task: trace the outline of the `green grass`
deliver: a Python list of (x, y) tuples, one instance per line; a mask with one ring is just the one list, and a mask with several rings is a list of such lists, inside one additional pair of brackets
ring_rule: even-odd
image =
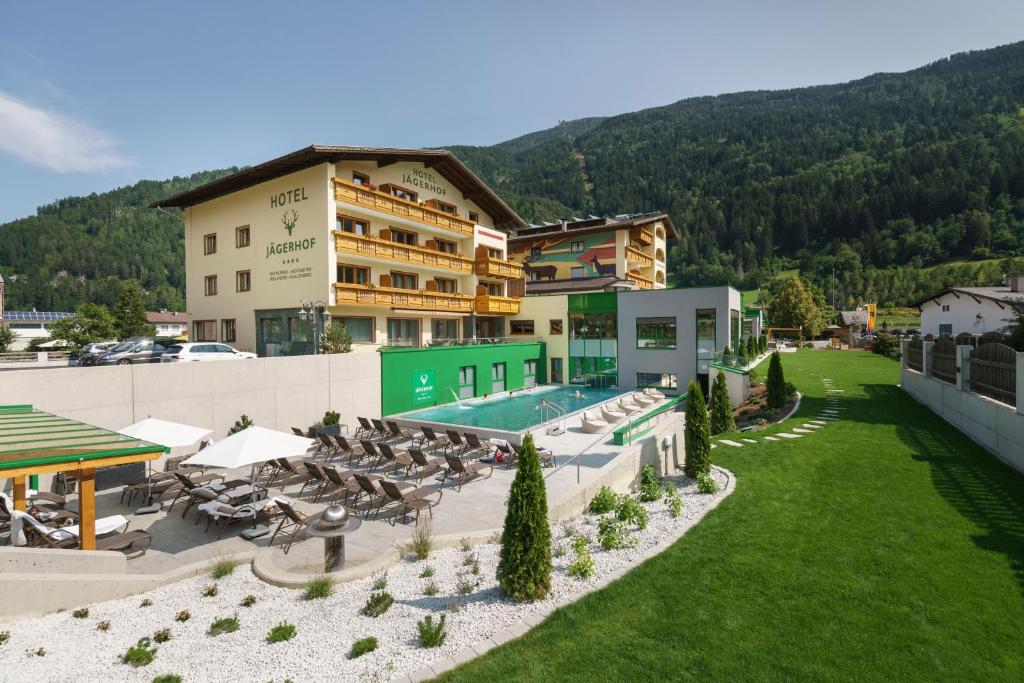
[(824, 405), (825, 393), (818, 374), (830, 376), (842, 393), (843, 419), (801, 439), (714, 449), (713, 461), (738, 475), (736, 491), (677, 543), (612, 584), (557, 612), (532, 631), (441, 677), (448, 681), (511, 680), (737, 680), (1024, 681), (1024, 479), (898, 389), (898, 363), (872, 354), (803, 351), (782, 356), (786, 375), (805, 395), (799, 415), (811, 417)]

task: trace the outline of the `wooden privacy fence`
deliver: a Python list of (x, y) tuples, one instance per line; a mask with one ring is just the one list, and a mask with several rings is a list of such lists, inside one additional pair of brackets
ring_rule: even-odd
[(985, 343), (973, 351), (970, 360), (970, 387), (972, 391), (1012, 406), (1016, 406), (1016, 352), (1010, 347), (1000, 343)]
[(945, 336), (935, 341), (932, 347), (930, 369), (931, 375), (935, 378), (948, 383), (955, 384), (957, 371), (956, 354), (957, 344), (951, 337)]
[(921, 373), (923, 369), (923, 343), (921, 337), (915, 336), (910, 341), (907, 346), (906, 357), (906, 361), (907, 367)]
[(977, 338), (976, 336), (966, 332), (958, 334), (956, 338), (956, 345), (966, 345), (975, 346)]

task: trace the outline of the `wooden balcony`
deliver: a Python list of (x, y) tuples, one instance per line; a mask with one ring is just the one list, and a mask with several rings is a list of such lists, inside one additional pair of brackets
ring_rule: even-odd
[(472, 237), (474, 233), (474, 223), (455, 215), (440, 211), (375, 190), (338, 178), (334, 178), (335, 200), (372, 209), (434, 227), (454, 232), (465, 237)]
[(474, 261), (464, 257), (419, 246), (413, 246), (386, 240), (376, 236), (360, 235), (334, 230), (336, 252), (340, 254), (351, 254), (386, 260), (399, 263), (451, 271), (458, 274), (469, 274), (473, 272)]
[(632, 271), (627, 274), (627, 279), (635, 282), (640, 289), (654, 289), (654, 281), (641, 275), (637, 271)]
[(654, 259), (640, 250), (632, 246), (625, 246), (626, 260), (640, 268), (652, 267), (654, 263)]
[(654, 237), (653, 232), (648, 228), (643, 227), (639, 228), (633, 228), (629, 234), (631, 242), (642, 246), (649, 246), (653, 243)]
[(487, 314), (510, 315), (518, 314), (520, 306), (521, 299), (517, 298), (485, 294), (476, 295), (475, 304), (475, 309), (478, 314)]
[(482, 253), (477, 253), (475, 263), (475, 272), (477, 276), (493, 277), (509, 279), (521, 279), (525, 276), (522, 265), (515, 262), (489, 256), (485, 251)]
[(349, 305), (433, 311), (444, 311), (464, 313), (472, 313), (474, 306), (474, 298), (463, 294), (453, 294), (440, 292), (382, 287), (369, 288), (369, 286), (343, 283), (335, 283), (336, 304), (340, 306)]

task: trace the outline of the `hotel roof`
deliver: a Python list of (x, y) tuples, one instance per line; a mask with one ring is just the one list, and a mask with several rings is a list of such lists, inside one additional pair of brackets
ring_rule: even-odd
[(526, 295), (569, 293), (592, 291), (630, 290), (635, 288), (636, 284), (632, 280), (623, 279), (613, 275), (582, 278), (548, 280), (526, 281)]
[(534, 225), (518, 230), (515, 236), (509, 237), (509, 242), (524, 242), (540, 237), (547, 237), (561, 233), (571, 232), (575, 234), (629, 229), (646, 225), (659, 221), (663, 222), (665, 226), (667, 239), (678, 239), (678, 234), (669, 216), (663, 212), (648, 212), (646, 213), (622, 214), (611, 217), (603, 217), (591, 216), (585, 219), (574, 218), (571, 222), (566, 220), (555, 223), (546, 223), (542, 225)]
[(952, 294), (959, 299), (964, 294), (979, 304), (982, 298), (993, 301), (1002, 308), (1002, 303), (1009, 301), (1024, 301), (1024, 292), (1013, 292), (1009, 286), (1004, 285), (993, 287), (946, 287), (934, 293), (910, 303), (911, 307), (920, 307), (929, 301), (937, 299), (947, 294)]
[(71, 312), (35, 311), (25, 311), (3, 310), (3, 320), (13, 322), (33, 321), (40, 322), (51, 322), (71, 317), (75, 314)]
[(196, 205), (266, 181), (324, 163), (333, 163), (345, 160), (376, 161), (380, 167), (401, 161), (421, 162), (438, 173), (461, 191), (465, 199), (472, 201), (493, 218), (496, 227), (508, 229), (525, 227), (526, 223), (491, 189), (450, 151), (431, 149), (378, 148), (320, 145), (312, 145), (280, 157), (245, 169), (225, 177), (153, 203), (151, 207), (184, 207)]

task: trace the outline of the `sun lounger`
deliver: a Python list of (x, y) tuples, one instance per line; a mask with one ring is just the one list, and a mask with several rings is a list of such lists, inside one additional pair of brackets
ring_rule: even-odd
[(463, 453), (464, 457), (475, 457), (479, 459), (490, 455), (492, 452), (490, 443), (481, 442), (477, 434), (470, 432), (464, 433), (466, 445), (466, 449)]
[(347, 499), (350, 495), (358, 495), (361, 489), (354, 477), (355, 473), (351, 470), (340, 470), (334, 466), (325, 466), (324, 471), (330, 483), (321, 494), (335, 491), (344, 493), (343, 499)]
[(356, 462), (362, 458), (365, 454), (364, 449), (359, 445), (351, 445), (345, 436), (338, 435), (334, 435), (330, 437), (335, 443), (337, 447), (339, 455), (347, 455), (349, 459), (348, 463)]
[[(493, 473), (493, 466), (483, 463), (479, 463), (466, 464), (457, 456), (450, 454), (446, 454), (445, 457), (448, 467), (446, 476), (451, 475), (458, 479), (457, 491), (461, 491), (462, 486), (467, 479), (483, 476), (488, 479)], [(486, 475), (481, 474), (486, 470)]]
[(658, 401), (656, 399), (641, 392), (635, 392), (630, 395), (630, 399), (642, 407), (652, 405)]
[[(386, 496), (391, 500), (397, 503), (398, 512), (391, 519), (392, 527), (396, 524), (399, 518), (405, 517), (407, 513), (414, 510), (416, 514), (416, 523), (418, 521), (421, 510), (426, 509), (432, 518), (432, 508), (439, 504), (444, 492), (436, 486), (425, 486), (409, 490), (403, 490), (396, 483), (386, 480), (381, 480), (380, 484)], [(432, 497), (436, 495), (436, 500)]]
[(431, 427), (421, 425), (421, 437), (417, 445), (422, 448), (423, 445), (428, 444), (435, 450), (438, 448), (446, 448), (449, 443), (449, 438), (444, 435), (437, 435)]
[[(553, 466), (555, 463), (553, 452), (543, 446), (535, 445), (541, 464), (547, 466)], [(515, 454), (515, 460), (518, 460), (523, 446), (520, 444), (509, 443)]]
[(443, 469), (446, 462), (444, 457), (438, 457), (428, 458), (421, 449), (410, 448), (408, 452), (413, 461), (419, 481), (422, 481), (425, 476), (439, 472)]
[[(107, 533), (112, 535), (96, 538), (95, 547), (96, 551), (114, 551), (127, 550), (138, 544), (134, 551), (125, 554), (130, 559), (143, 555), (151, 544), (153, 536), (149, 533), (139, 530), (114, 533), (118, 528), (127, 527), (128, 521), (122, 516), (116, 515), (109, 517), (97, 519), (95, 524), (97, 537)], [(29, 545), (59, 549), (77, 548), (80, 543), (78, 526), (50, 529), (26, 513), (15, 511), (14, 521), (21, 524), (26, 541)]]
[[(365, 510), (365, 516), (369, 516), (370, 510), (373, 506), (374, 501), (378, 502), (375, 512), (379, 514), (381, 507), (387, 502), (387, 498), (380, 483), (382, 481), (380, 477), (372, 477), (356, 473), (354, 477), (361, 488), (361, 492), (353, 503), (357, 506), (359, 498), (365, 495), (370, 500)], [(409, 483), (398, 483), (397, 486), (402, 489), (409, 489), (414, 487)]]
[(637, 414), (641, 412), (641, 408), (635, 404), (627, 402), (623, 399), (619, 399), (618, 403), (618, 407), (628, 415)]
[(269, 521), (271, 515), (263, 510), (274, 501), (268, 499), (264, 499), (253, 503), (245, 503), (235, 506), (215, 501), (200, 505), (198, 509), (207, 515), (207, 524), (204, 532), (208, 532), (212, 524), (223, 523), (217, 539), (221, 538), (228, 525), (243, 521), (252, 520), (254, 527), (258, 521)]
[(617, 406), (613, 403), (614, 408), (610, 408), (606, 405), (602, 405), (599, 409), (604, 420), (612, 424), (619, 422), (627, 417), (626, 413), (620, 410), (616, 410)]
[(657, 389), (649, 387), (642, 391), (649, 396), (658, 400), (662, 400), (666, 398), (665, 394)]
[(271, 546), (279, 533), (289, 534), (283, 547), (283, 553), (287, 554), (295, 540), (306, 528), (316, 520), (317, 516), (308, 516), (294, 508), (291, 500), (283, 497), (275, 497), (273, 500), (281, 511), (282, 519), (272, 535), (270, 541)]
[(394, 472), (397, 476), (398, 471), (402, 466), (406, 469), (406, 475), (414, 463), (407, 450), (396, 450), (386, 443), (381, 442), (377, 445), (384, 461), (394, 464)]
[(397, 422), (393, 421), (387, 421), (386, 424), (391, 436), (399, 440), (419, 438), (420, 434), (416, 433), (409, 429), (404, 429), (399, 426)]
[(607, 421), (594, 418), (589, 411), (583, 411), (581, 418), (581, 430), (585, 433), (601, 433), (608, 429), (611, 425)]

